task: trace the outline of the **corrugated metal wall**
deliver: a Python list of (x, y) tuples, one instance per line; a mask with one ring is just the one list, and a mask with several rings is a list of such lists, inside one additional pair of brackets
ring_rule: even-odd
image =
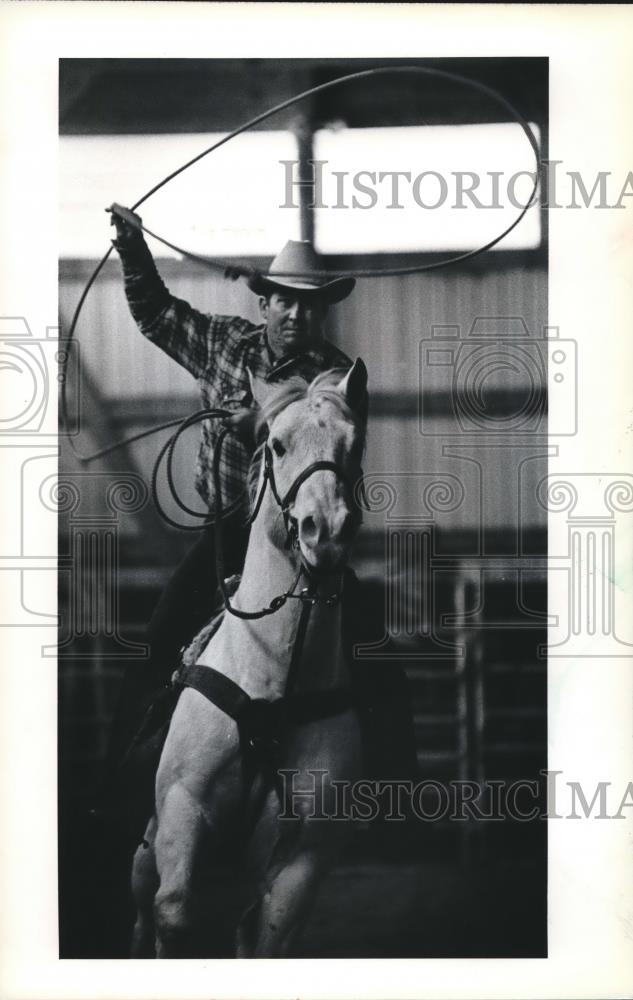
[[(495, 438), (495, 447), (488, 431), (464, 437), (451, 419), (441, 416), (429, 420), (419, 421), (420, 394), (448, 389), (452, 370), (420, 362), (425, 353), (422, 341), (430, 339), (432, 326), (458, 326), (460, 341), (466, 342), (476, 320), (483, 317), (522, 317), (532, 339), (540, 338), (547, 319), (547, 276), (544, 268), (507, 268), (474, 273), (454, 268), (422, 275), (361, 281), (354, 296), (336, 308), (336, 338), (350, 355), (360, 354), (366, 361), (370, 372), (370, 389), (388, 393), (398, 415), (385, 415), (371, 425), (367, 470), (456, 474), (466, 489), (464, 503), (441, 519), (442, 527), (477, 527), (484, 524), (502, 528), (518, 523), (519, 468), (524, 457), (534, 453), (534, 434), (513, 436), (510, 421)], [(522, 526), (543, 521), (541, 508), (531, 502), (535, 477), (544, 474), (543, 463), (529, 461), (524, 467)], [(464, 461), (445, 453), (452, 448), (468, 456)], [(398, 405), (399, 397), (409, 401), (407, 416)], [(503, 388), (503, 371), (489, 381)], [(483, 492), (483, 508), (475, 501), (478, 484)], [(518, 373), (518, 381), (536, 375), (532, 370)], [(402, 514), (416, 513), (409, 506)]]

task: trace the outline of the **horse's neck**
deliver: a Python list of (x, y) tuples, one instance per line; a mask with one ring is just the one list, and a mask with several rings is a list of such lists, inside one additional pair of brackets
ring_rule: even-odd
[[(299, 627), (304, 602), (290, 598), (279, 611), (255, 621), (244, 621), (227, 613), (216, 641), (211, 643), (203, 660), (226, 673), (235, 680), (253, 697), (277, 698), (284, 694), (293, 654), (298, 658), (293, 671), (292, 692), (329, 689), (344, 685), (346, 681), (346, 668), (341, 639), (341, 606), (328, 607), (320, 603), (311, 606), (305, 638), (301, 639)], [(241, 583), (231, 602), (236, 609), (250, 611), (267, 607), (273, 597), (291, 590), (297, 575), (297, 569), (287, 552), (277, 548), (267, 536), (263, 509), (252, 528)], [(328, 595), (335, 588), (335, 581), (324, 581), (322, 592)], [(298, 590), (305, 586), (305, 579), (299, 582)]]

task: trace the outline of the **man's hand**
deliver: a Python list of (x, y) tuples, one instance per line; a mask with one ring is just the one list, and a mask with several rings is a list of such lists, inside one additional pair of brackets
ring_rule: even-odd
[(111, 225), (114, 225), (116, 229), (116, 241), (122, 245), (128, 245), (132, 244), (142, 236), (142, 220), (140, 216), (129, 209), (116, 203), (114, 203), (105, 210), (111, 214)]
[(247, 447), (252, 448), (256, 446), (256, 428), (259, 412), (256, 407), (244, 407), (237, 411), (231, 416), (224, 419), (224, 424), (229, 427), (232, 431)]

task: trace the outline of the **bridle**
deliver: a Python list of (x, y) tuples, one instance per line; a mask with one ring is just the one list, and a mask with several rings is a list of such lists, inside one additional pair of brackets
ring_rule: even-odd
[(262, 495), (267, 483), (269, 483), (272, 494), (283, 516), (289, 544), (298, 544), (297, 525), (290, 513), (290, 509), (296, 498), (300, 487), (315, 473), (319, 471), (332, 471), (338, 479), (342, 481), (349, 495), (352, 496), (352, 487), (346, 473), (339, 464), (325, 460), (319, 460), (310, 464), (297, 475), (283, 497), (280, 497), (275, 480), (272, 453), (268, 443), (264, 444), (264, 467), (262, 487), (260, 491)]
[[(276, 613), (291, 599), (299, 600), (309, 607), (319, 604), (332, 607), (340, 602), (340, 590), (327, 596), (318, 595), (316, 574), (301, 559), (296, 578), (288, 590), (274, 597), (268, 606), (257, 611), (243, 611), (234, 607), (231, 603), (225, 580), (221, 521), (223, 517), (221, 493), (220, 459), (223, 442), (230, 429), (224, 426), (217, 439), (213, 457), (214, 517), (216, 573), (226, 611), (241, 619), (254, 620)], [(353, 487), (345, 471), (340, 464), (326, 460), (314, 461), (298, 473), (283, 496), (279, 492), (275, 477), (272, 452), (267, 441), (263, 446), (263, 469), (261, 485), (246, 526), (251, 526), (258, 517), (268, 485), (273, 497), (282, 514), (286, 533), (286, 548), (299, 548), (298, 527), (290, 512), (301, 486), (318, 471), (331, 471), (344, 485), (349, 496), (353, 498)], [(308, 582), (306, 588), (296, 591), (302, 576), (306, 577)]]
[[(225, 582), (225, 566), (222, 533), (222, 523), (225, 517), (235, 509), (235, 504), (225, 512), (222, 505), (221, 482), (221, 457), (224, 440), (232, 429), (225, 425), (218, 435), (213, 453), (212, 470), (214, 501), (212, 518), (188, 506), (179, 496), (175, 485), (174, 460), (176, 444), (187, 429), (203, 420), (214, 419), (226, 419), (232, 416), (232, 411), (219, 408), (207, 408), (199, 411), (182, 421), (162, 446), (154, 464), (151, 480), (152, 498), (160, 516), (165, 522), (181, 530), (197, 531), (210, 527), (214, 527), (216, 577), (226, 611), (244, 620), (254, 620), (275, 613), (290, 599), (296, 599), (306, 603), (333, 606), (340, 600), (340, 593), (323, 596), (318, 594), (316, 572), (301, 561), (296, 578), (289, 590), (273, 598), (267, 607), (255, 612), (240, 611), (231, 604), (230, 595)], [(342, 466), (334, 462), (323, 460), (312, 462), (296, 476), (283, 496), (279, 492), (275, 477), (272, 451), (267, 442), (263, 446), (263, 468), (261, 485), (244, 527), (251, 527), (259, 513), (268, 486), (283, 517), (286, 534), (286, 548), (298, 548), (297, 526), (290, 509), (303, 483), (317, 471), (332, 471), (345, 486), (348, 496), (355, 500), (357, 491)], [(172, 497), (180, 509), (192, 516), (202, 520), (202, 524), (190, 525), (174, 521), (163, 507), (159, 497), (158, 478), (164, 460), (166, 465), (166, 474)], [(361, 476), (358, 486), (358, 494), (365, 509), (370, 510)], [(297, 588), (302, 577), (306, 578), (307, 586), (297, 592)]]

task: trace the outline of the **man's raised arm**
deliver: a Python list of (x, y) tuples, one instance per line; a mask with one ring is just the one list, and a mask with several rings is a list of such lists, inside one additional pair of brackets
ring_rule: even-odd
[(159, 275), (151, 253), (142, 233), (140, 216), (114, 203), (107, 210), (111, 215), (111, 224), (115, 226), (116, 236), (112, 243), (120, 256), (123, 272), (125, 293), (131, 313), (142, 333), (197, 378), (203, 373), (209, 362), (212, 318), (196, 310), (186, 302), (171, 295)]

